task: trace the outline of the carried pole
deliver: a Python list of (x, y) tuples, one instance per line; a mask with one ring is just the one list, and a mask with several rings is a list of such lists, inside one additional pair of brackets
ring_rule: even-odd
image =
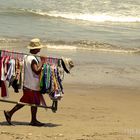
[(19, 104), (27, 106), (31, 106), (43, 108), (48, 109), (52, 109), (52, 106), (45, 106), (32, 104), (25, 103), (13, 101), (9, 100), (6, 100), (0, 99), (0, 102), (3, 102), (15, 104)]

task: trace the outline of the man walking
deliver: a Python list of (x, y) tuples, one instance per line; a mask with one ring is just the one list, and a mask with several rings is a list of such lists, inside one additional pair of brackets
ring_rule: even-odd
[[(23, 95), (20, 100), (20, 102), (32, 104), (40, 105), (40, 99), (42, 98), (42, 94), (40, 93), (39, 82), (39, 75), (41, 71), (43, 65), (43, 61), (40, 62), (34, 55), (35, 55), (41, 51), (39, 50), (43, 47), (42, 46), (40, 42), (40, 39), (36, 38), (31, 40), (29, 46), (26, 48), (30, 49), (30, 55), (25, 56), (24, 59), (24, 73), (23, 90)], [(30, 125), (35, 126), (43, 126), (44, 124), (38, 121), (37, 118), (37, 107), (35, 106), (31, 106), (31, 120)], [(25, 105), (19, 104), (16, 105), (16, 106), (9, 111), (4, 111), (4, 114), (7, 121), (12, 126), (11, 119), (14, 113), (23, 107)]]

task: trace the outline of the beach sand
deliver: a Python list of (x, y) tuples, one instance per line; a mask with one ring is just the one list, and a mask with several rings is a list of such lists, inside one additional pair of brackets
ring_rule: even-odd
[[(42, 127), (29, 126), (28, 124), (30, 121), (30, 108), (31, 107), (27, 106), (15, 113), (12, 119), (14, 126), (9, 126), (6, 121), (2, 110), (8, 110), (12, 108), (15, 104), (4, 103), (0, 103), (0, 140), (25, 140), (29, 139), (36, 140), (82, 140), (140, 140), (140, 123), (139, 119), (140, 113), (139, 109), (140, 105), (140, 89), (134, 89), (132, 88), (107, 86), (105, 87), (87, 86), (80, 84), (64, 84), (65, 94), (62, 100), (59, 103), (58, 110), (55, 114), (50, 110), (46, 111), (45, 109), (39, 108), (38, 113), (38, 119), (46, 125)], [(10, 100), (18, 101), (22, 94), (22, 93), (17, 94), (13, 93), (13, 89), (10, 89)], [(51, 102), (47, 95), (45, 95), (48, 106)]]

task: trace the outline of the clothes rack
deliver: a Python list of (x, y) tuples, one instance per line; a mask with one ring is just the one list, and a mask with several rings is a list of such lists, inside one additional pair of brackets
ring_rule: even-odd
[[(4, 50), (0, 50), (1, 57), (7, 56), (17, 59), (15, 58), (19, 59), (23, 60), (23, 59), (25, 55), (29, 55), (29, 53), (24, 53), (12, 51)], [(42, 56), (38, 55), (35, 55), (33, 56), (40, 57), (44, 58), (46, 63), (58, 65), (60, 59), (59, 58), (51, 57)]]

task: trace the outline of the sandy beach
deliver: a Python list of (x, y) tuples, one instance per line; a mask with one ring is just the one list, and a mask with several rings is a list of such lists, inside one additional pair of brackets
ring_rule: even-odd
[[(9, 126), (6, 121), (3, 114), (3, 110), (8, 110), (10, 109), (15, 105), (6, 103), (0, 103), (0, 135), (0, 139), (7, 140), (11, 140), (15, 139), (24, 140), (28, 139), (37, 140), (56, 140), (54, 139), (63, 140), (139, 140), (140, 136), (140, 127), (139, 118), (140, 114), (139, 109), (140, 104), (139, 100), (140, 96), (140, 89), (112, 87), (107, 86), (105, 87), (97, 87), (80, 85), (68, 84), (64, 85), (65, 90), (65, 94), (63, 99), (59, 103), (58, 110), (55, 114), (51, 110), (45, 111), (47, 110), (39, 108), (38, 115), (39, 120), (45, 123), (45, 126), (39, 127), (29, 126), (28, 124), (30, 120), (30, 107), (27, 106), (15, 113), (12, 119), (14, 126)], [(17, 94), (13, 93), (13, 89), (10, 89), (10, 99), (18, 101), (22, 94), (22, 93)], [(48, 106), (51, 102), (47, 95), (45, 95)]]
[[(0, 30), (0, 50), (5, 50), (19, 52), (25, 54), (29, 53), (29, 49), (27, 49), (30, 40), (34, 38), (39, 38), (43, 47), (38, 55), (48, 57), (61, 58), (63, 57), (72, 59), (75, 65), (70, 74), (65, 74), (63, 82), (64, 90), (65, 93), (63, 99), (59, 101), (57, 113), (53, 113), (50, 109), (46, 110), (42, 108), (38, 108), (38, 120), (46, 124), (45, 126), (39, 127), (29, 125), (31, 117), (30, 107), (26, 106), (14, 114), (12, 120), (13, 126), (8, 125), (4, 115), (4, 110), (11, 110), (14, 106), (14, 104), (0, 102), (0, 140), (140, 140), (140, 66), (140, 6), (140, 0), (104, 0), (100, 1), (96, 0), (75, 0), (66, 1), (62, 0), (31, 0), (27, 1), (13, 0), (10, 1), (0, 0)], [(22, 95), (22, 89), (18, 95), (13, 89), (9, 88), (10, 97), (6, 100), (19, 101)], [(49, 97), (45, 95), (47, 105), (51, 105), (52, 102)], [(15, 56), (21, 58), (18, 54)]]

